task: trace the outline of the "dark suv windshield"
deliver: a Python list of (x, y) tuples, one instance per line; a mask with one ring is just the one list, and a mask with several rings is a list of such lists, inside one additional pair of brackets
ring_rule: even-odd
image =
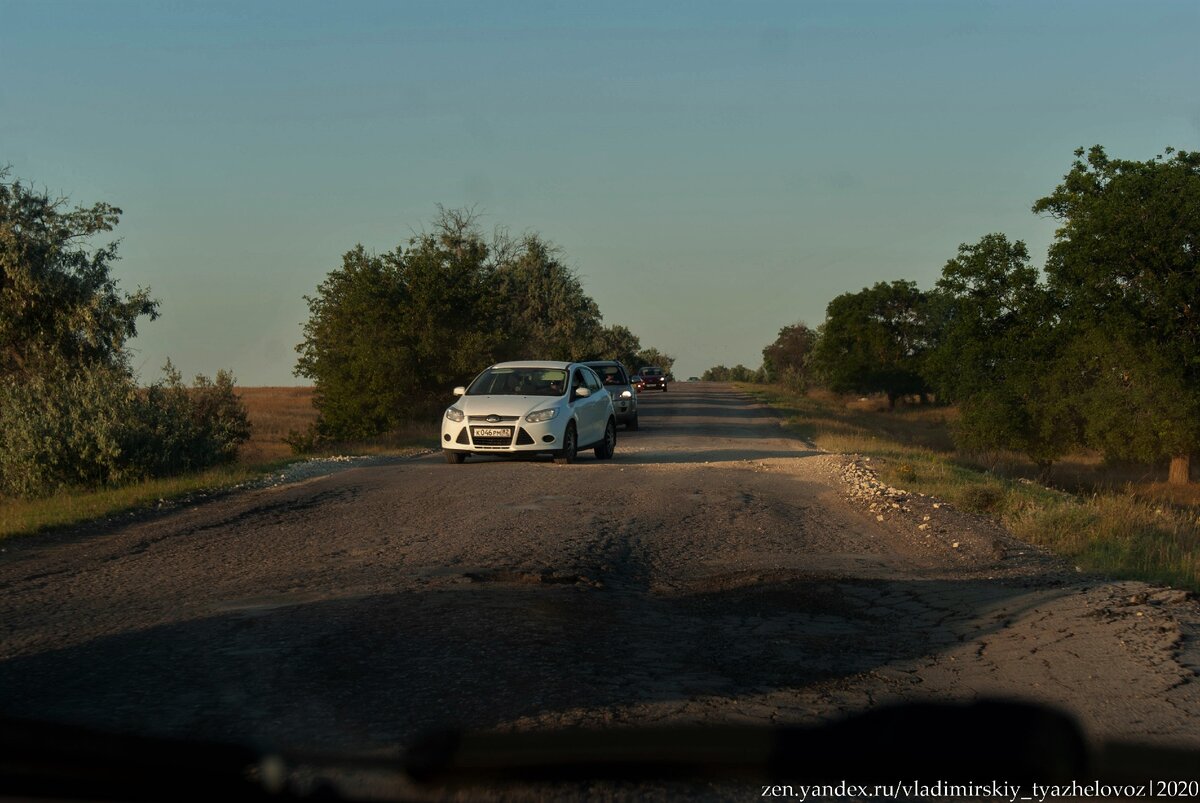
[(560, 396), (565, 392), (566, 372), (560, 369), (526, 368), (489, 368), (482, 373), (471, 383), (465, 395), (515, 395)]
[(617, 365), (589, 365), (598, 375), (605, 386), (629, 384), (625, 375), (621, 367)]

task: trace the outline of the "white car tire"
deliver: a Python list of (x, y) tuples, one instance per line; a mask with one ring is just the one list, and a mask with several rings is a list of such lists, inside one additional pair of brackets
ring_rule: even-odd
[(578, 442), (576, 429), (573, 422), (568, 424), (563, 437), (563, 447), (554, 457), (555, 462), (561, 464), (568, 464), (573, 463), (577, 455)]
[(603, 440), (594, 447), (594, 453), (596, 458), (602, 460), (611, 459), (615, 451), (616, 441), (616, 427), (614, 419), (610, 418), (607, 424)]

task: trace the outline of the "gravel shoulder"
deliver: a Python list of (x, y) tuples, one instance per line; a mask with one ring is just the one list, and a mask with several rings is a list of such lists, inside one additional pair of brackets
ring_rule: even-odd
[(784, 434), (770, 410), (724, 386), (689, 382), (643, 399), (641, 432), (620, 433), (614, 461), (581, 460), (573, 466), (484, 459), (448, 466), (436, 456), (373, 463), (215, 498), (93, 533), (33, 536), (10, 541), (0, 556), (0, 712), (131, 731), (299, 746), (374, 749), (402, 747), (425, 729), (453, 724), (500, 729), (677, 722), (809, 723), (892, 700), (973, 698), (996, 694), (1046, 701), (1076, 713), (1091, 736), (1200, 746), (1200, 608), (1181, 592), (1084, 576), (990, 523), (924, 498), (878, 488), (862, 460), (824, 453)]

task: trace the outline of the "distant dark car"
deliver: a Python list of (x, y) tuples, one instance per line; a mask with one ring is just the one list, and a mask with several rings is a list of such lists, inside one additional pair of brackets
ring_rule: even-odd
[(625, 425), (628, 430), (635, 430), (639, 429), (637, 402), (637, 393), (623, 364), (617, 361), (589, 361), (584, 363), (600, 377), (604, 389), (611, 397), (617, 422)]
[(691, 382), (700, 381), (699, 377), (692, 376), (694, 377), (689, 377), (688, 381)]
[(648, 366), (641, 369), (640, 373), (645, 390), (656, 390), (667, 391), (668, 378), (661, 367), (653, 366)]

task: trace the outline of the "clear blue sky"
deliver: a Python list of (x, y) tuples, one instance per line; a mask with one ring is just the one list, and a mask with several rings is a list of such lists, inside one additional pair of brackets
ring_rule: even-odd
[(308, 294), (357, 242), (379, 251), (395, 247), (431, 218), (435, 205), (478, 205), (484, 224), (536, 230), (563, 247), (609, 323), (627, 324), (648, 344), (677, 355), (676, 375), (696, 375), (716, 363), (756, 365), (781, 326), (800, 320), (818, 325), (831, 298), (881, 280), (909, 279), (930, 287), (958, 246), (995, 230), (1026, 241), (1040, 262), (1053, 228), (1028, 210), (1069, 169), (1073, 148), (1099, 143), (1120, 158), (1149, 158), (1167, 146), (1200, 149), (1200, 2), (1181, 2), (579, 2), (73, 2), (0, 0), (0, 159), (16, 175), (85, 204), (104, 199), (124, 209), (119, 280), (126, 289), (147, 284), (162, 302), (162, 318), (142, 326), (136, 363), (150, 379), (168, 355), (187, 374), (232, 368), (243, 385), (290, 384)]

